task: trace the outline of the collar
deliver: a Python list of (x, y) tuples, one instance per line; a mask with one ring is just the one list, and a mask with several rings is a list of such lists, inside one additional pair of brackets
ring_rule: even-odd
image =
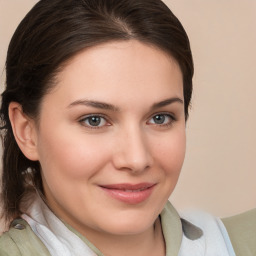
[(194, 240), (198, 239), (203, 235), (203, 231), (198, 227), (186, 220), (181, 218), (176, 210), (169, 201), (168, 201), (160, 215), (161, 219), (163, 235), (164, 235), (166, 247), (166, 256), (175, 256), (179, 254), (179, 252), (181, 245), (183, 234), (190, 240)]

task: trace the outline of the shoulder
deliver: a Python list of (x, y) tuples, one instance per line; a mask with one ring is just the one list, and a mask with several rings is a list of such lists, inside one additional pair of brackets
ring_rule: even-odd
[(0, 256), (32, 256), (36, 255), (41, 256), (50, 256), (49, 252), (41, 241), (34, 233), (26, 221), (22, 219), (16, 219), (11, 223), (11, 228), (0, 237)]
[(0, 238), (0, 255), (5, 256), (20, 256), (21, 254), (18, 248), (15, 243), (11, 238), (8, 233), (9, 232), (5, 232)]
[(247, 212), (234, 216), (222, 219), (223, 224), (224, 223), (237, 256), (255, 256), (256, 254), (256, 209), (254, 209)]

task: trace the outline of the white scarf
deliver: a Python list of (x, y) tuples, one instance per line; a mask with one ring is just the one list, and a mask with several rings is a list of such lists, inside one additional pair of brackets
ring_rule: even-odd
[[(44, 244), (47, 248), (52, 256), (97, 256), (78, 236), (68, 229), (62, 221), (56, 217), (39, 196), (38, 196), (27, 210), (27, 214), (23, 214), (22, 218), (28, 222), (34, 232)], [(200, 213), (186, 215), (184, 218), (203, 230), (203, 234), (199, 239), (193, 240), (189, 239), (183, 234), (182, 242), (179, 254), (179, 256), (235, 256), (233, 249), (226, 230), (222, 222), (218, 219), (204, 213), (198, 212)]]
[(44, 244), (47, 248), (52, 256), (97, 256), (80, 238), (67, 228), (63, 222), (55, 216), (51, 210), (50, 210), (39, 196), (33, 201), (31, 206), (26, 210), (27, 214), (23, 214), (22, 217), (24, 219), (28, 222), (33, 231), (39, 238)]

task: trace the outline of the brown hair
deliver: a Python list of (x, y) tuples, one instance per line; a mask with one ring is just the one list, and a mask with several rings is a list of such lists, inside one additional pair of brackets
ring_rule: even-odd
[(66, 61), (83, 49), (99, 44), (110, 41), (135, 39), (145, 43), (153, 45), (166, 52), (176, 59), (181, 69), (183, 76), (184, 106), (185, 116), (187, 120), (192, 88), (193, 64), (189, 41), (186, 32), (179, 21), (162, 1), (158, 0), (49, 0), (40, 0), (31, 10), (22, 21), (14, 33), (8, 49), (6, 64), (6, 88), (2, 95), (2, 103), (0, 111), (2, 128), (3, 154), (2, 197), (4, 206), (3, 214), (6, 219), (11, 219), (20, 214), (20, 202), (22, 197), (27, 190), (27, 178), (29, 174), (32, 182), (36, 188), (42, 191), (42, 185), (39, 162), (27, 159), (20, 150), (14, 138), (8, 114), (8, 109), (10, 102), (18, 102), (22, 107), (24, 113), (35, 120), (39, 117), (41, 99), (54, 85), (54, 78)]

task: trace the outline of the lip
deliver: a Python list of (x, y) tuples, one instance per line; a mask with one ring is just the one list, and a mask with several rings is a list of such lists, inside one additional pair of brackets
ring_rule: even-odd
[(122, 202), (129, 204), (137, 204), (141, 203), (149, 198), (156, 184), (152, 183), (145, 183), (133, 184), (121, 183), (123, 184), (118, 184), (100, 185), (100, 188), (105, 192), (111, 197)]

